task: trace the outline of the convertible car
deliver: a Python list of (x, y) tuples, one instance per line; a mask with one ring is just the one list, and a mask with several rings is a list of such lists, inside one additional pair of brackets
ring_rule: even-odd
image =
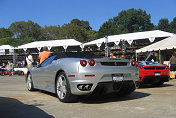
[(68, 52), (66, 53), (60, 53), (56, 55), (51, 56), (42, 63), (37, 67), (34, 67), (29, 70), (26, 77), (26, 84), (28, 91), (32, 91), (35, 89), (39, 89), (44, 90), (55, 93), (61, 102), (72, 102), (76, 100), (78, 96), (91, 94), (93, 92), (100, 89), (105, 93), (109, 93), (114, 92), (119, 95), (128, 95), (133, 92), (136, 88), (135, 83), (139, 81), (138, 74), (138, 68), (127, 59), (117, 58), (99, 58), (93, 54), (73, 52)]
[(155, 86), (159, 86), (163, 84), (165, 82), (169, 81), (170, 75), (169, 71), (169, 67), (166, 65), (160, 64), (155, 62), (149, 61), (140, 61), (139, 64), (139, 78), (140, 78), (139, 82), (137, 86), (140, 87), (144, 84), (151, 84)]

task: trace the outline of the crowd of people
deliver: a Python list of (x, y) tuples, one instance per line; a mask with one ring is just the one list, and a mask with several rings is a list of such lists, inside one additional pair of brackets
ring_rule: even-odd
[[(3, 63), (1, 67), (2, 68), (7, 68), (5, 69), (9, 70), (9, 76), (11, 76), (14, 68), (15, 67), (19, 68), (24, 67), (28, 68), (28, 69), (32, 67), (37, 67), (39, 65), (47, 58), (51, 55), (46, 46), (44, 46), (42, 51), (38, 56), (38, 58), (34, 59), (32, 55), (32, 53), (29, 49), (26, 55), (25, 60), (21, 61), (17, 61), (15, 66), (12, 61), (10, 61), (6, 64)], [(159, 55), (157, 52), (153, 52), (151, 57), (149, 61), (154, 61), (159, 63), (163, 63), (164, 59), (163, 56)], [(170, 67), (170, 71), (175, 71), (176, 73), (176, 53), (173, 53), (172, 56), (169, 61), (168, 64)], [(121, 54), (123, 55), (114, 56), (114, 55), (111, 51), (109, 57), (112, 58), (125, 58), (125, 55)], [(133, 56), (130, 58), (134, 59), (137, 57)]]
[(24, 68), (24, 67), (29, 69), (29, 68), (33, 67), (37, 67), (39, 65), (47, 58), (51, 55), (46, 46), (44, 46), (43, 49), (42, 53), (41, 51), (37, 59), (34, 59), (32, 55), (32, 53), (29, 49), (25, 57), (25, 60), (15, 62), (17, 63), (15, 64), (14, 65), (12, 61), (8, 61), (7, 63), (2, 63), (2, 65), (0, 67), (4, 69), (7, 69), (9, 72), (9, 76), (13, 75), (14, 69), (14, 67), (19, 68)]
[(32, 54), (33, 53), (29, 50), (26, 56), (26, 60), (25, 58), (27, 64), (27, 66), (26, 64), (27, 68), (36, 67), (40, 64), (47, 58), (51, 55), (50, 52), (49, 52), (47, 47), (45, 46), (44, 45), (43, 49), (42, 53), (41, 51), (37, 59), (33, 59)]

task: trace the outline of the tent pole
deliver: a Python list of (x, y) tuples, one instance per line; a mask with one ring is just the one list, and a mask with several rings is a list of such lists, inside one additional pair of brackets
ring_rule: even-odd
[(136, 62), (137, 60), (138, 55), (136, 51)]
[(161, 50), (159, 48), (159, 61), (161, 64)]

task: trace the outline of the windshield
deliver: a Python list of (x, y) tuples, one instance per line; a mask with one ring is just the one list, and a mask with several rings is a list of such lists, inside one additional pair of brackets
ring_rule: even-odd
[(159, 63), (153, 62), (148, 62), (150, 61), (146, 62), (145, 61), (146, 65), (154, 65)]

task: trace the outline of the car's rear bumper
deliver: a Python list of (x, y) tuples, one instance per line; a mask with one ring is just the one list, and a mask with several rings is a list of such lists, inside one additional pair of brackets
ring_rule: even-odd
[[(108, 89), (113, 91), (115, 89), (110, 89), (112, 88), (114, 83), (115, 83), (116, 83), (118, 87), (118, 84), (117, 83), (132, 81), (133, 81), (134, 85), (137, 81), (139, 81), (138, 75), (138, 71), (130, 72), (122, 72), (124, 73), (120, 72), (120, 73), (116, 71), (117, 72), (99, 72), (83, 73), (76, 73), (78, 74), (73, 73), (69, 73), (69, 74), (74, 75), (76, 76), (69, 77), (67, 74), (70, 85), (72, 94), (77, 95), (82, 95), (92, 93), (95, 89), (100, 83), (102, 84), (109, 83), (113, 83), (112, 85), (109, 85)], [(122, 74), (123, 76), (123, 80), (121, 81), (113, 81), (113, 75), (116, 74)], [(78, 85), (92, 85), (90, 90), (85, 90), (87, 91), (80, 90), (78, 87)]]
[(154, 76), (148, 76), (140, 77), (140, 81), (139, 82), (143, 84), (152, 84), (158, 82), (165, 82), (169, 81), (170, 76), (166, 75), (156, 76), (152, 75)]

